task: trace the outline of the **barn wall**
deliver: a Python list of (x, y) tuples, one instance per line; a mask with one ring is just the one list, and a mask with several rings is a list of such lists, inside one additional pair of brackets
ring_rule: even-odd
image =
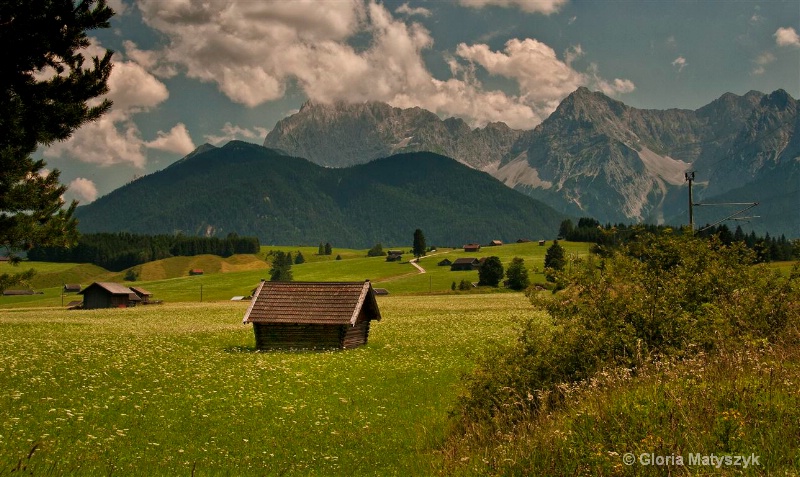
[(369, 321), (358, 322), (354, 327), (347, 326), (344, 334), (343, 343), (343, 348), (349, 349), (364, 345), (367, 343), (370, 323)]
[(341, 325), (299, 324), (265, 323), (253, 323), (257, 349), (314, 349), (341, 348), (341, 336), (343, 332)]
[(97, 287), (93, 287), (85, 291), (84, 296), (84, 309), (108, 308), (112, 306), (111, 295), (104, 290)]

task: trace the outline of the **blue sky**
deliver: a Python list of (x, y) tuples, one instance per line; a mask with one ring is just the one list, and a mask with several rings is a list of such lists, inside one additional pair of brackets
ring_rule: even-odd
[(94, 40), (90, 53), (112, 48), (116, 53), (108, 97), (115, 102), (111, 112), (99, 121), (79, 129), (70, 140), (40, 151), (50, 167), (60, 169), (62, 182), (71, 186), (64, 198), (88, 203), (139, 176), (162, 169), (203, 143), (222, 145), (233, 138), (261, 144), (267, 132), (282, 118), (295, 112), (308, 98), (318, 102), (380, 100), (399, 107), (421, 106), (445, 117), (462, 117), (475, 127), (499, 120), (519, 129), (532, 129), (549, 115), (563, 98), (580, 86), (603, 92), (637, 109), (699, 108), (729, 91), (740, 95), (752, 90), (768, 93), (781, 88), (800, 98), (800, 4), (797, 0), (752, 2), (715, 1), (457, 0), (450, 1), (278, 0), (270, 1), (108, 0), (117, 13), (109, 29), (90, 32)]

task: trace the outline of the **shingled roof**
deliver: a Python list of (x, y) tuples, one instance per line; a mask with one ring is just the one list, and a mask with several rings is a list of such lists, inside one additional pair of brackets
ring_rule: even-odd
[(138, 300), (139, 298), (131, 289), (122, 285), (118, 283), (110, 282), (95, 282), (79, 292), (77, 294), (84, 294), (89, 288), (97, 286), (105, 290), (113, 295), (128, 295), (134, 300)]
[(249, 307), (244, 316), (243, 323), (293, 323), (304, 324), (355, 325), (363, 311), (367, 320), (380, 320), (380, 314), (372, 287), (369, 281), (361, 282), (270, 282), (262, 281), (255, 293)]

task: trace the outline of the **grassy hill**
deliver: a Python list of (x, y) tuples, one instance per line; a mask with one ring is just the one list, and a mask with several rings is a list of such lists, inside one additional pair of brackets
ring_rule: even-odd
[[(422, 293), (450, 293), (451, 284), (465, 279), (471, 282), (478, 282), (478, 271), (451, 272), (449, 267), (440, 267), (436, 265), (442, 258), (487, 257), (496, 254), (506, 266), (514, 257), (524, 258), (532, 282), (543, 282), (543, 260), (547, 248), (533, 242), (492, 247), (484, 247), (480, 252), (468, 253), (460, 249), (441, 248), (420, 260), (420, 265), (427, 271), (423, 275), (407, 261), (414, 257), (407, 252), (401, 262), (386, 262), (385, 257), (368, 257), (365, 249), (334, 249), (332, 255), (316, 255), (318, 247), (265, 246), (259, 255), (237, 255), (224, 259), (216, 256), (176, 257), (156, 261), (134, 267), (139, 273), (139, 280), (132, 282), (123, 281), (128, 270), (113, 274), (101, 268), (87, 265), (24, 262), (21, 267), (32, 266), (40, 272), (33, 284), (36, 291), (44, 291), (42, 295), (19, 297), (0, 297), (0, 307), (13, 306), (62, 306), (61, 285), (65, 283), (80, 283), (85, 286), (94, 281), (115, 281), (131, 285), (139, 285), (154, 293), (155, 298), (169, 302), (195, 302), (200, 300), (209, 301), (227, 300), (236, 295), (248, 296), (261, 279), (269, 279), (269, 252), (279, 250), (293, 253), (302, 252), (307, 262), (291, 267), (295, 281), (361, 281), (370, 279), (375, 287), (386, 288), (391, 294)], [(560, 242), (569, 254), (580, 258), (588, 253), (589, 243)], [(204, 269), (204, 276), (189, 276), (187, 272), (194, 267)], [(64, 304), (81, 297), (70, 295), (62, 299)], [(394, 248), (408, 251), (408, 247), (388, 247), (384, 249)], [(79, 276), (79, 270), (87, 273)], [(338, 254), (342, 260), (334, 259)]]

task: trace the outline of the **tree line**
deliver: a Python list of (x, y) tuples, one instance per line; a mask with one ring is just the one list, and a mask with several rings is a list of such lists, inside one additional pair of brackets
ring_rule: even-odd
[[(664, 225), (642, 224), (633, 225), (621, 224), (610, 224), (602, 225), (595, 219), (586, 217), (580, 218), (576, 226), (570, 219), (562, 221), (559, 230), (559, 237), (569, 241), (595, 243), (594, 252), (605, 253), (609, 250), (631, 242), (644, 233), (648, 233), (658, 235), (668, 231), (680, 234), (684, 233), (683, 229), (676, 230), (672, 227)], [(717, 235), (721, 242), (728, 246), (734, 243), (742, 243), (755, 252), (757, 262), (762, 263), (776, 261), (783, 261), (800, 259), (800, 239), (789, 240), (783, 234), (779, 237), (771, 237), (768, 233), (763, 236), (757, 236), (752, 230), (749, 234), (744, 232), (741, 226), (737, 226), (733, 232), (725, 223), (720, 225), (701, 227), (694, 235), (709, 238)]]
[(75, 247), (35, 247), (28, 252), (28, 259), (34, 261), (91, 263), (112, 271), (120, 271), (130, 267), (151, 261), (177, 256), (192, 256), (206, 254), (228, 257), (234, 254), (254, 254), (260, 252), (260, 243), (257, 237), (241, 237), (233, 233), (224, 238), (212, 237), (197, 237), (178, 235), (142, 235), (127, 233), (98, 233), (81, 235)]

